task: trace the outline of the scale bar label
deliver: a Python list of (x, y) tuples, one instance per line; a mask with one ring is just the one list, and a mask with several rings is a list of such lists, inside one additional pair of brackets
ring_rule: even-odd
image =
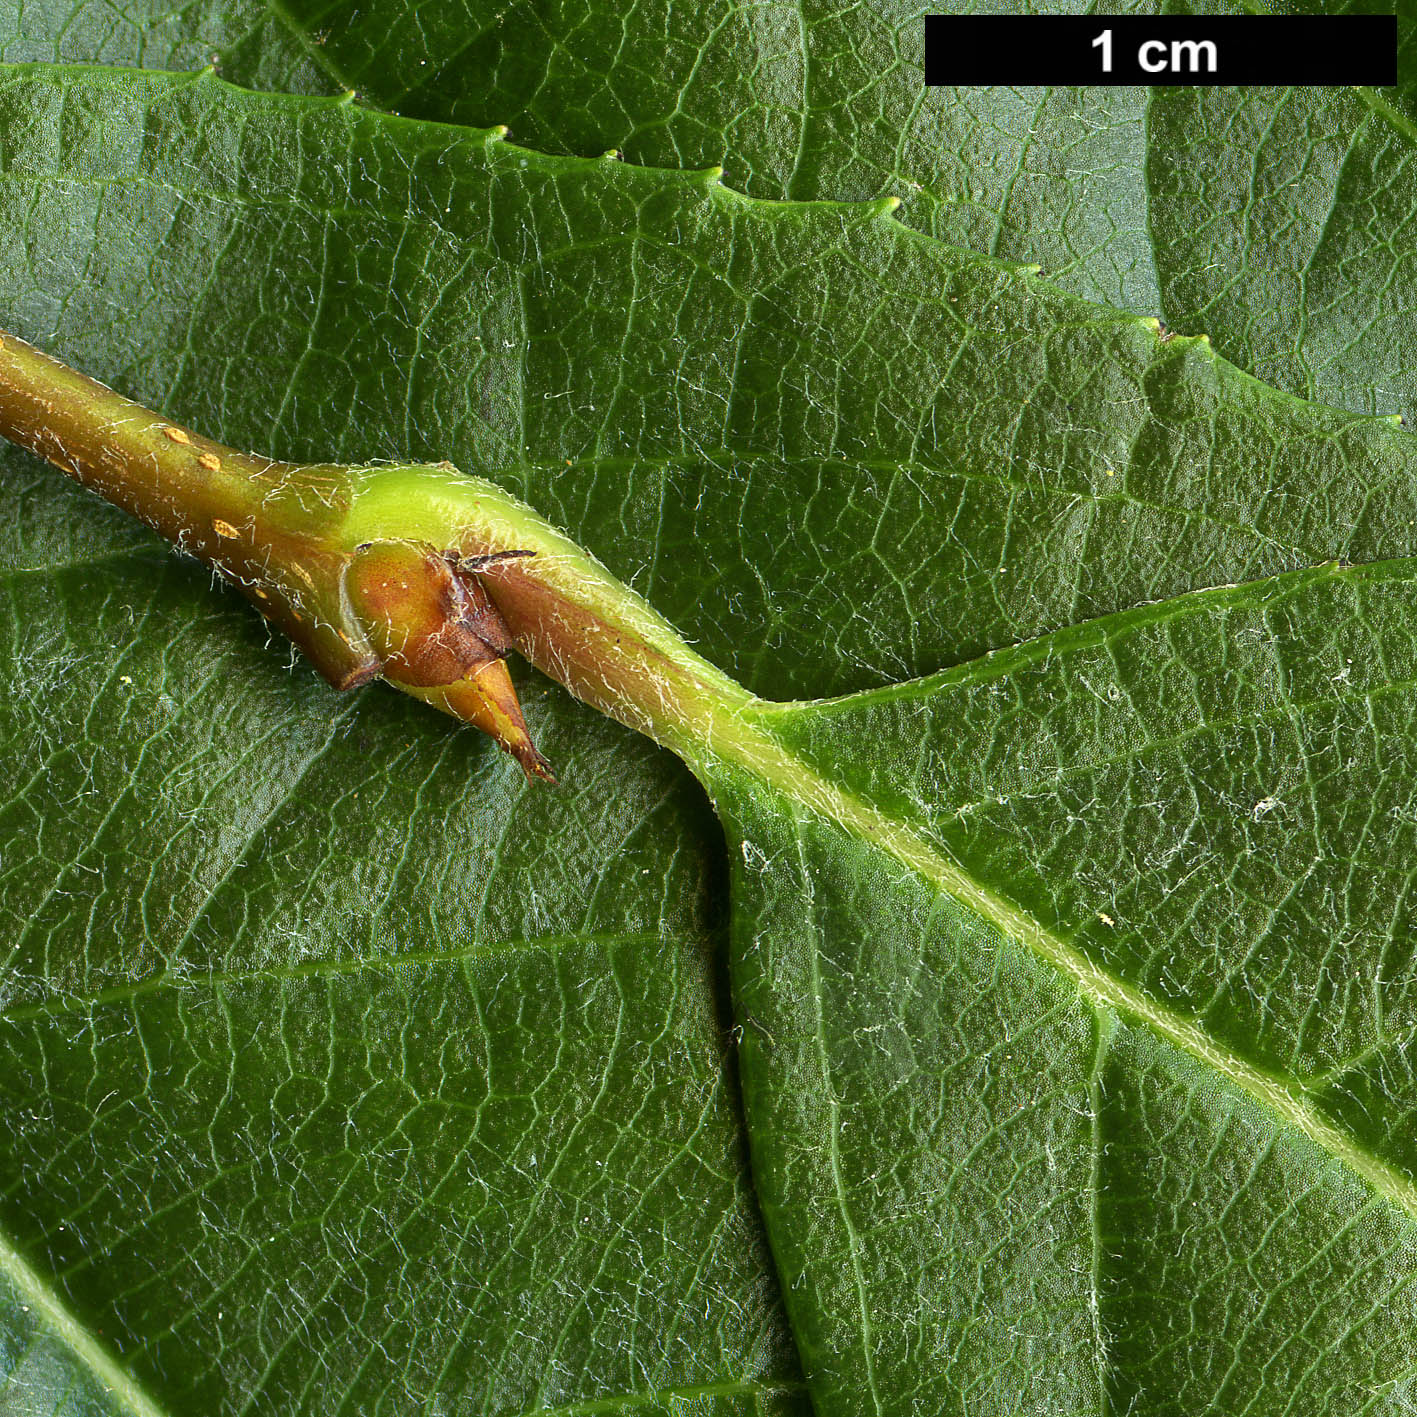
[(928, 16), (925, 20), (925, 73), (927, 86), (994, 85), (1389, 86), (1397, 82), (1397, 21), (1395, 16), (1243, 16), (1202, 18), (1159, 16)]

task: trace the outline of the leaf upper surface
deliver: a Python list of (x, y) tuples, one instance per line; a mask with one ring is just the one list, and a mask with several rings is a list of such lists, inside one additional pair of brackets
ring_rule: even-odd
[[(411, 6), (297, 0), (281, 9), (280, 43), (226, 47), (223, 72), (241, 84), (308, 92), (269, 57), (301, 39), (326, 83), (357, 88), (383, 107), (423, 118), (510, 127), (530, 147), (594, 156), (613, 146), (634, 163), (675, 167), (725, 166), (728, 184), (761, 197), (808, 199), (900, 198), (902, 221), (966, 248), (1041, 265), (1052, 279), (1082, 296), (1161, 316), (1185, 334), (1208, 333), (1223, 354), (1270, 384), (1338, 406), (1417, 419), (1405, 329), (1414, 306), (1410, 220), (1416, 115), (1411, 7), (1388, 0), (1284, 5), (1283, 10), (1399, 12), (1399, 84), (1394, 90), (923, 88), (923, 14), (966, 12), (972, 5), (636, 5), (612, 26), (583, 4), (486, 6), (466, 0)], [(1203, 0), (1183, 5), (1115, 4), (1112, 12), (1250, 13), (1281, 7)], [(31, 26), (69, 39), (70, 0), (27, 8)], [(192, 10), (181, 23), (234, 26), (222, 1)], [(1077, 6), (1008, 4), (1008, 11), (1058, 13)], [(50, 57), (34, 46), (9, 58)]]
[[(901, 228), (879, 208), (753, 203), (699, 176), (543, 157), (467, 131), (169, 77), (19, 69), (0, 77), (0, 248), (9, 322), (76, 362), (223, 438), (293, 455), (451, 457), (527, 494), (762, 694), (836, 693), (970, 660), (940, 677), (831, 704), (756, 710), (737, 725), (767, 758), (698, 762), (734, 829), (734, 972), (756, 1179), (818, 1411), (1400, 1411), (1411, 1382), (1407, 896), (1410, 572), (1303, 569), (1411, 554), (1417, 511), (1408, 438), (1390, 425), (1277, 396), (1187, 340)], [(719, 839), (678, 767), (547, 691), (529, 709), (574, 792), (532, 799), (493, 770), (486, 747), (381, 698), (334, 704), (308, 675), (279, 673), (253, 625), (115, 517), (6, 453), (6, 495), (20, 511), (0, 534), (11, 641), (5, 732), (22, 772), (6, 805), (7, 1078), (0, 1097), (19, 1136), (0, 1213), (28, 1263), (162, 1397), (271, 1410), (404, 1409), (434, 1391), (462, 1410), (788, 1410), (802, 1401), (747, 1187), (712, 965)], [(1280, 571), (1281, 581), (1135, 610), (1142, 603)], [(1121, 617), (976, 660), (1013, 641), (1115, 611)]]
[[(50, 329), (75, 361), (223, 437), (291, 456), (437, 460), (492, 473), (559, 522), (587, 529), (587, 544), (716, 660), (766, 697), (808, 696), (892, 682), (1127, 605), (1340, 557), (1360, 561), (1411, 553), (1417, 528), (1411, 448), (1401, 429), (1276, 396), (1191, 341), (1159, 339), (1154, 324), (1074, 300), (1018, 271), (914, 235), (876, 207), (753, 203), (700, 176), (535, 156), (486, 134), (390, 119), (348, 105), (240, 95), (212, 80), (17, 70), (4, 83), (4, 198), (13, 204), (3, 259), (16, 274), (9, 317), (23, 335)], [(80, 280), (97, 232), (108, 283)]]
[(1148, 607), (997, 654), (930, 680), (828, 703), (765, 708), (754, 719), (785, 752), (757, 773), (709, 767), (734, 833), (734, 967), (755, 1170), (792, 1317), (820, 1406), (830, 1411), (1359, 1412), (1400, 1410), (1417, 1370), (1411, 1280), (1417, 1225), (1409, 928), (1414, 575), (1410, 562), (1347, 572), (1320, 570)]
[[(490, 744), (386, 693), (341, 700), (271, 647), (243, 605), (211, 594), (204, 574), (142, 552), (107, 550), (102, 559), (11, 571), (3, 580), (5, 761), (17, 769), (1, 816), (5, 955), (0, 1112), (10, 1144), (0, 1188), (0, 1224), (42, 1286), (5, 1308), (6, 1403), (93, 1411), (114, 1375), (92, 1364), (114, 1349), (130, 1379), (121, 1412), (413, 1410), (434, 1399), (451, 1409), (755, 1413), (796, 1410), (798, 1381), (750, 1193), (715, 957), (717, 832), (692, 784), (671, 759), (603, 719), (529, 685), (528, 711), (578, 786), (551, 796), (507, 779)], [(109, 520), (105, 507), (76, 502), (68, 536), (80, 545)]]

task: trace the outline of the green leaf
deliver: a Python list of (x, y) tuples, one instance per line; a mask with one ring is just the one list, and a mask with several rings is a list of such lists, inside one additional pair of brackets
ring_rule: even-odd
[[(294, 0), (270, 9), (230, 0), (171, 9), (161, 0), (113, 11), (62, 0), (35, 0), (21, 10), (13, 39), (0, 32), (0, 57), (197, 67), (217, 57), (226, 76), (243, 85), (304, 93), (356, 89), (371, 102), (406, 115), (478, 125), (506, 124), (528, 146), (592, 157), (614, 147), (635, 163), (693, 168), (722, 163), (729, 185), (762, 197), (808, 199), (901, 198), (901, 220), (961, 246), (1043, 266), (1050, 279), (1086, 297), (1161, 316), (1184, 333), (1208, 332), (1221, 352), (1269, 383), (1340, 406), (1417, 418), (1409, 392), (1417, 380), (1403, 331), (1415, 304), (1406, 175), (1417, 125), (1417, 27), (1400, 4), (1400, 86), (1390, 91), (1311, 89), (922, 89), (921, 15), (964, 6), (859, 6), (814, 14), (770, 6), (637, 7), (633, 26), (601, 26), (585, 4), (485, 6), (466, 0), (402, 10), (329, 0)], [(1393, 13), (1393, 0), (1317, 1), (1284, 9)], [(1164, 7), (1225, 15), (1261, 7), (1229, 0)], [(1157, 4), (1133, 0), (1113, 12), (1155, 11)]]
[(794, 1381), (745, 1174), (714, 942), (716, 833), (690, 783), (643, 740), (533, 687), (528, 709), (576, 788), (530, 795), (481, 739), (387, 694), (338, 700), (307, 672), (287, 675), (244, 606), (209, 594), (205, 576), (142, 556), (11, 573), (6, 582), (6, 758), (21, 775), (4, 811), (7, 995), (0, 1097), (9, 1144), (0, 1212), (27, 1265), (51, 1278), (53, 1306), (122, 1353), (148, 1401), (165, 1410), (418, 1410), (433, 1393), (450, 1408), (471, 1407), (742, 1412), (775, 1409)]
[[(1156, 276), (1147, 244), (1145, 192), (1135, 180), (1146, 159), (1144, 90), (922, 90), (922, 18), (930, 6), (873, 5), (802, 10), (784, 5), (682, 7), (661, 3), (637, 6), (632, 23), (608, 25), (582, 0), (547, 7), (522, 2), (491, 8), (466, 0), (401, 12), (327, 0), (294, 0), (284, 8), (298, 32), (319, 37), (317, 58), (333, 83), (403, 115), (484, 126), (505, 122), (517, 140), (542, 150), (596, 156), (613, 147), (634, 163), (691, 169), (721, 163), (729, 186), (767, 198), (861, 200), (895, 193), (910, 223), (971, 248), (1045, 263), (1049, 271), (1074, 276), (1078, 292), (1150, 311), (1157, 298)], [(265, 86), (243, 52), (223, 56), (223, 73), (237, 83)]]
[[(400, 11), (327, 0), (292, 0), (287, 12), (298, 34), (320, 36), (314, 55), (329, 80), (402, 114), (485, 125), (504, 123), (529, 146), (590, 156), (618, 147), (633, 162), (679, 167), (725, 166), (727, 184), (758, 196), (801, 199), (901, 198), (901, 220), (961, 246), (1042, 266), (1050, 278), (1081, 295), (1161, 317), (1182, 333), (1209, 333), (1221, 353), (1267, 382), (1338, 406), (1417, 419), (1416, 372), (1406, 331), (1417, 304), (1408, 175), (1417, 128), (1417, 24), (1403, 23), (1400, 88), (1384, 93), (1322, 89), (922, 89), (922, 14), (964, 6), (858, 6), (813, 12), (773, 6), (637, 7), (632, 26), (600, 26), (586, 4), (484, 6), (464, 0)], [(236, 47), (223, 69), (236, 82), (288, 89), (262, 72), (269, 59)], [(1248, 7), (1217, 0), (1178, 8), (1232, 14)], [(1382, 1), (1327, 9), (1394, 10)], [(1111, 7), (1114, 12), (1160, 8), (1144, 2)], [(58, 30), (69, 0), (54, 0)]]
[(1322, 569), (1125, 613), (907, 686), (753, 715), (782, 751), (754, 781), (739, 769), (712, 772), (735, 832), (735, 985), (746, 1019), (742, 1059), (756, 1174), (800, 1347), (825, 1411), (970, 1410), (1127, 1411), (1399, 1411), (1417, 1372), (1413, 1333), (1417, 1154), (1411, 1144), (1414, 973), (1408, 921), (1414, 823), (1411, 698), (1417, 675), (1417, 570), (1401, 562), (1349, 571)]
[(1417, 376), (1408, 335), (1417, 293), (1414, 275), (1409, 172), (1417, 129), (1409, 117), (1372, 94), (1308, 89), (1271, 92), (1252, 104), (1253, 90), (1157, 90), (1149, 114), (1155, 149), (1149, 169), (1154, 250), (1161, 280), (1161, 307), (1179, 330), (1209, 329), (1219, 348), (1261, 378), (1301, 394), (1358, 410), (1417, 417), (1411, 391)]
[[(234, 96), (210, 79), (56, 77), (20, 70), (0, 95), (10, 207), (0, 257), (15, 274), (10, 326), (204, 431), (292, 458), (449, 460), (494, 477), (570, 528), (713, 659), (766, 697), (811, 696), (885, 683), (1133, 603), (1339, 557), (1360, 561), (1417, 551), (1417, 506), (1406, 438), (1385, 424), (1282, 400), (1215, 358), (1203, 342), (1158, 339), (1155, 323), (1065, 297), (1024, 271), (944, 247), (901, 228), (882, 207), (748, 203), (707, 175), (539, 157), (486, 133), (393, 121), (345, 104)], [(104, 242), (105, 284), (87, 281), (96, 229)]]
[[(219, 57), (224, 75), (247, 86), (305, 93), (354, 88), (369, 101), (407, 115), (481, 125), (509, 124), (516, 139), (537, 148), (596, 157), (610, 147), (637, 163), (693, 168), (722, 163), (728, 185), (767, 198), (859, 200), (896, 195), (902, 221), (966, 248), (1041, 265), (1050, 279), (1085, 297), (1160, 316), (1179, 332), (1208, 333), (1221, 353), (1260, 378), (1302, 396), (1366, 412), (1417, 416), (1410, 394), (1417, 377), (1404, 331), (1416, 306), (1407, 175), (1417, 124), (1417, 29), (1401, 5), (1400, 86), (1390, 91), (1311, 89), (922, 89), (921, 7), (859, 6), (814, 14), (770, 7), (638, 7), (633, 26), (598, 26), (593, 6), (485, 6), (460, 0), (398, 11), (340, 0), (297, 0), (270, 10), (223, 0), (173, 10), (156, 0), (96, 19), (70, 0), (38, 0), (25, 6), (2, 58), (96, 60), (185, 69)], [(1212, 0), (1165, 8), (1228, 14), (1257, 7)], [(1392, 13), (1393, 0), (1362, 0), (1328, 9)], [(1113, 11), (1153, 11), (1149, 0)]]
[[(723, 845), (701, 794), (671, 758), (530, 682), (528, 716), (569, 788), (529, 795), (485, 744), (378, 692), (344, 702), (265, 647), (249, 615), (32, 463), (6, 454), (7, 760), (22, 764), (6, 814), (7, 994), (0, 1104), (13, 1135), (0, 1204), (12, 1289), (43, 1295), (6, 1370), (33, 1373), (68, 1341), (80, 1382), (98, 1380), (75, 1328), (136, 1385), (129, 1410), (755, 1411), (801, 1408), (787, 1319), (819, 1413), (916, 1410), (1360, 1411), (1399, 1407), (1411, 1378), (1409, 1079), (1404, 1063), (1408, 568), (1307, 571), (1335, 555), (1368, 562), (1417, 552), (1410, 441), (1394, 426), (1277, 396), (1192, 342), (901, 228), (883, 208), (752, 203), (702, 175), (537, 156), (484, 134), (171, 78), (27, 69), (0, 78), (0, 285), (9, 326), (215, 436), (294, 456), (449, 458), (524, 492), (761, 694), (852, 691), (958, 663), (942, 677), (820, 706), (722, 710), (722, 738), (686, 748), (729, 821), (735, 993), (754, 1181), (785, 1290), (779, 1301), (756, 1227), (714, 948), (723, 931)], [(1173, 597), (1280, 572), (1268, 585)]]
[(0, 60), (9, 63), (95, 63), (175, 70), (199, 69), (224, 61), (239, 69), (245, 81), (258, 87), (308, 94), (339, 92), (321, 61), (320, 45), (279, 6), (260, 0), (218, 0), (214, 3), (175, 3), (171, 0), (135, 0), (118, 8), (97, 0), (27, 0), (0, 13)]
[(6, 1242), (0, 1250), (0, 1391), (6, 1399), (7, 1410), (67, 1417), (112, 1417), (135, 1412), (147, 1417), (151, 1410), (140, 1390), (107, 1353), (53, 1298), (52, 1288)]

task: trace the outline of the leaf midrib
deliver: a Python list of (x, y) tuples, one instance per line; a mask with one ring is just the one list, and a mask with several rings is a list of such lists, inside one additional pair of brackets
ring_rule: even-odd
[[(774, 714), (791, 707), (751, 701), (746, 706), (721, 709), (696, 745), (682, 739), (677, 746), (712, 792), (718, 765), (725, 762), (743, 770), (789, 803), (830, 822), (858, 840), (882, 850), (1069, 978), (1101, 1019), (1111, 1012), (1127, 1015), (1220, 1074), (1355, 1173), (1372, 1191), (1417, 1220), (1417, 1182), (1361, 1147), (1352, 1136), (1335, 1126), (1296, 1084), (1272, 1074), (1243, 1057), (1196, 1022), (1131, 983), (1114, 976), (1023, 908), (979, 881), (915, 827), (832, 781), (751, 720), (759, 712)], [(1222, 588), (1227, 595), (1314, 577), (1317, 571), (1335, 574), (1332, 567), (1306, 569), (1243, 586)], [(1176, 599), (1203, 606), (1214, 593), (1197, 592)]]
[[(1417, 1185), (1370, 1154), (1333, 1126), (1297, 1090), (1258, 1068), (1217, 1041), (1203, 1028), (1132, 986), (1113, 977), (1006, 898), (985, 888), (946, 853), (931, 846), (917, 831), (816, 772), (739, 713), (729, 721), (726, 709), (711, 750), (749, 771), (769, 788), (867, 843), (882, 847), (907, 867), (1024, 945), (1070, 978), (1103, 1018), (1111, 1010), (1123, 1011), (1189, 1053), (1264, 1104), (1361, 1177), (1378, 1194), (1417, 1218)], [(133, 1390), (122, 1394), (133, 1411), (162, 1417), (161, 1410), (108, 1359), (96, 1342), (81, 1331), (98, 1358)], [(0, 1235), (0, 1271), (17, 1276), (11, 1262), (25, 1264)], [(74, 1343), (92, 1369), (108, 1380), (106, 1372)], [(567, 1412), (598, 1411), (581, 1405)]]
[(45, 1320), (108, 1394), (116, 1396), (122, 1405), (136, 1417), (170, 1417), (166, 1410), (157, 1404), (127, 1370), (116, 1361), (88, 1328), (77, 1319), (55, 1290), (28, 1262), (4, 1232), (0, 1230), (0, 1272)]

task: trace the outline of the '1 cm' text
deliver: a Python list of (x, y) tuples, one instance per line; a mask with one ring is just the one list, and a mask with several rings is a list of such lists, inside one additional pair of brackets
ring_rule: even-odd
[[(1216, 44), (1210, 40), (1174, 40), (1169, 42), (1153, 39), (1144, 42), (1139, 46), (1136, 57), (1137, 67), (1149, 74), (1178, 73), (1216, 73), (1218, 58)], [(1101, 69), (1104, 74), (1113, 72), (1113, 31), (1108, 27), (1092, 41), (1091, 47), (1101, 51)]]

